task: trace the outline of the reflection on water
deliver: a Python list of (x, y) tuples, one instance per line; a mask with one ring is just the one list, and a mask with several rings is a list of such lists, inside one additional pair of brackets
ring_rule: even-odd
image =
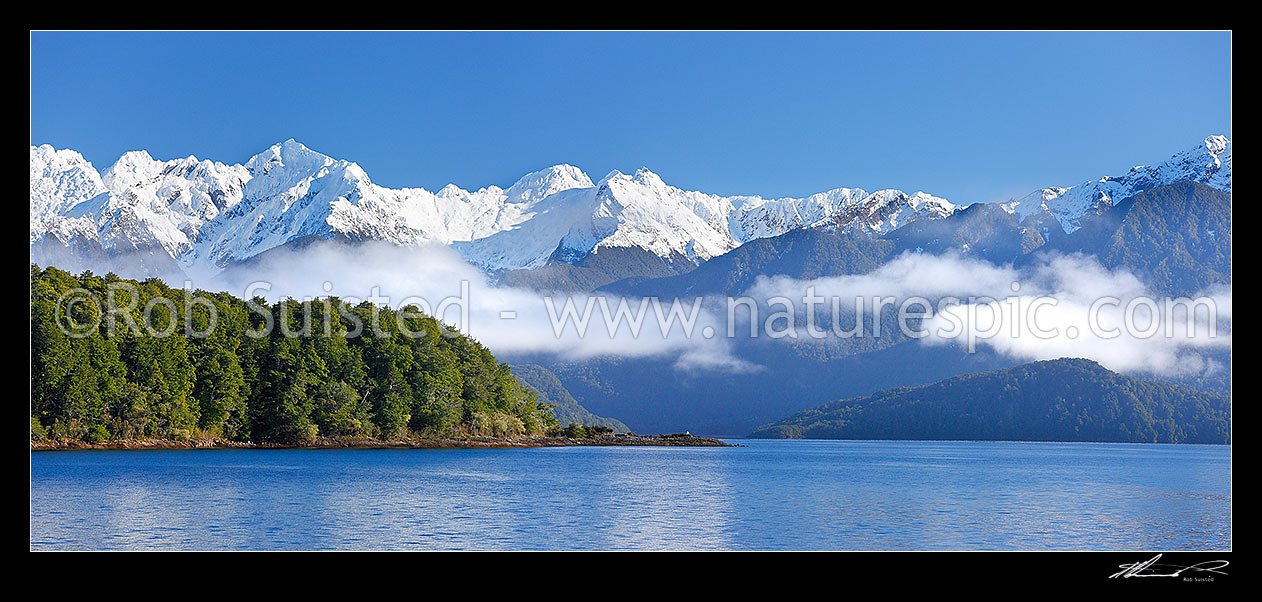
[(944, 442), (749, 441), (747, 448), (573, 448), (481, 450), (225, 450), (35, 453), (31, 455), (31, 547), (37, 549), (1152, 549), (1229, 549), (1231, 545), (1231, 449), (1224, 446)]

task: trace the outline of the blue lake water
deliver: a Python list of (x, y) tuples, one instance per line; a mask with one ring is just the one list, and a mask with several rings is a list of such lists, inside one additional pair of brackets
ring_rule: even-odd
[(1231, 548), (1231, 449), (1227, 446), (949, 442), (741, 441), (747, 448), (562, 448), (451, 450), (225, 450), (45, 452), (31, 453), (31, 548), (36, 549), (1048, 549), (1226, 550)]

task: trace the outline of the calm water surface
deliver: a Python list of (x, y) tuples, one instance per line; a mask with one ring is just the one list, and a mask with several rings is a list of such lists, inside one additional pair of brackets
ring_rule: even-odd
[(1231, 549), (1231, 449), (1226, 446), (939, 442), (745, 441), (747, 448), (569, 448), (450, 450), (226, 450), (49, 452), (31, 453), (31, 547), (35, 549), (1135, 549)]

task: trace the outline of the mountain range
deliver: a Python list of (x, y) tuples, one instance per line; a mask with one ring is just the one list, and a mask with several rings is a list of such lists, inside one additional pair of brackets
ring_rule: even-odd
[[(275, 145), (239, 166), (189, 158), (161, 162), (142, 151), (128, 153), (101, 173), (75, 151), (31, 146), (31, 261), (72, 270), (116, 271), (128, 277), (220, 277), (288, 248), (381, 241), (411, 248), (446, 244), (501, 286), (664, 297), (740, 295), (767, 275), (806, 279), (870, 273), (905, 253), (956, 254), (1020, 268), (1048, 252), (1090, 254), (1106, 268), (1128, 270), (1160, 294), (1189, 295), (1231, 281), (1231, 143), (1223, 136), (1211, 136), (1158, 164), (1068, 187), (1049, 187), (1007, 202), (958, 204), (927, 194), (840, 188), (803, 198), (725, 197), (671, 187), (645, 168), (630, 175), (613, 172), (595, 181), (574, 166), (560, 165), (528, 174), (507, 188), (390, 189), (373, 184), (359, 165), (317, 153), (292, 140)], [(518, 379), (574, 421), (646, 432), (685, 431), (735, 436), (823, 402), (1017, 365), (1018, 359), (988, 351), (968, 354), (952, 347), (923, 346), (901, 336), (800, 343), (739, 338), (729, 342), (734, 354), (760, 370), (679, 372), (672, 357), (597, 357), (577, 361), (543, 353), (512, 356)], [(1150, 375), (1211, 394), (1230, 394), (1231, 355), (1228, 349), (1203, 353), (1213, 369), (1197, 375)]]
[[(748, 243), (801, 229), (872, 238), (937, 241), (931, 225), (966, 211), (980, 211), (1016, 224), (1015, 239), (1003, 245), (1035, 247), (1071, 234), (1118, 201), (1142, 191), (1177, 182), (1198, 182), (1230, 194), (1231, 144), (1224, 136), (1212, 136), (1162, 163), (1070, 187), (1049, 187), (1001, 204), (956, 203), (922, 192), (838, 188), (801, 198), (766, 199), (756, 196), (723, 196), (675, 188), (644, 167), (628, 175), (614, 170), (596, 181), (574, 166), (561, 164), (525, 175), (508, 188), (490, 186), (471, 191), (450, 184), (435, 192), (419, 188), (391, 189), (374, 184), (358, 164), (319, 153), (293, 140), (276, 144), (239, 165), (189, 158), (157, 160), (144, 151), (128, 152), (101, 173), (74, 150), (31, 145), (31, 260), (74, 269), (121, 265), (140, 275), (214, 275), (270, 249), (311, 239), (383, 241), (404, 246), (446, 244), (503, 283), (549, 288), (589, 290), (628, 277), (659, 277), (681, 274)], [(966, 250), (971, 242), (954, 242)]]

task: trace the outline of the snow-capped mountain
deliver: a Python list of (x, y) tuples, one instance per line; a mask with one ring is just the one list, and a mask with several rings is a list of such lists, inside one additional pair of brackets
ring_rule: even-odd
[(756, 196), (721, 196), (671, 187), (646, 167), (630, 175), (614, 170), (590, 188), (577, 187), (551, 197), (534, 207), (529, 219), (517, 227), (454, 245), (469, 261), (490, 270), (535, 268), (557, 258), (567, 262), (610, 247), (645, 249), (663, 258), (683, 257), (695, 263), (713, 258), (754, 239), (770, 237), (803, 227), (842, 231), (861, 230), (878, 236), (917, 219), (937, 219), (951, 214), (957, 207), (948, 201), (920, 192), (911, 195), (891, 189), (869, 194), (859, 189), (841, 188), (801, 198), (764, 199)]
[(379, 240), (401, 245), (415, 245), (477, 239), (522, 222), (523, 212), (541, 199), (571, 187), (592, 185), (582, 172), (568, 165), (529, 174), (507, 190), (492, 186), (471, 192), (449, 185), (435, 193), (422, 189), (390, 189), (373, 184), (362, 168), (351, 161), (332, 159), (289, 139), (250, 159), (242, 168), (245, 175), (243, 201), (227, 210), (198, 240), (191, 252), (181, 257), (182, 264), (208, 264), (220, 267), (249, 258), (266, 250), (309, 235), (330, 238), (340, 236), (357, 240)]
[[(959, 208), (947, 200), (920, 192), (839, 188), (801, 198), (766, 199), (755, 196), (722, 196), (675, 188), (644, 167), (629, 175), (614, 171), (595, 182), (575, 166), (559, 165), (525, 175), (506, 190), (493, 185), (470, 192), (451, 184), (435, 192), (419, 188), (392, 189), (376, 185), (358, 164), (318, 153), (293, 140), (274, 145), (240, 166), (189, 158), (161, 161), (142, 151), (129, 152), (101, 174), (76, 151), (31, 146), (31, 241), (33, 261), (61, 261), (67, 256), (116, 257), (139, 254), (174, 265), (188, 274), (209, 275), (273, 248), (310, 237), (377, 240), (405, 246), (445, 243), (488, 272), (538, 268), (553, 261), (574, 262), (607, 248), (637, 248), (667, 260), (701, 263), (754, 239), (776, 236), (801, 227), (882, 236), (917, 220), (942, 219)], [(1134, 168), (1128, 175), (1065, 188), (1047, 188), (1002, 206), (1023, 219), (1054, 218), (1065, 232), (1073, 231), (1082, 215), (1142, 190), (1176, 181), (1193, 180), (1230, 192), (1230, 141), (1213, 135), (1200, 146), (1178, 154), (1159, 166)]]
[(1045, 235), (1049, 217), (1059, 224), (1064, 233), (1071, 233), (1080, 227), (1079, 220), (1086, 215), (1099, 213), (1116, 202), (1140, 192), (1160, 186), (1186, 181), (1198, 182), (1226, 192), (1231, 193), (1231, 141), (1224, 136), (1215, 135), (1205, 138), (1201, 144), (1176, 154), (1164, 162), (1154, 166), (1136, 166), (1123, 176), (1105, 177), (1068, 188), (1054, 187), (1037, 190), (1020, 199), (1002, 204), (1004, 209), (1018, 217), (1024, 224), (1028, 218), (1032, 223), (1043, 225)]
[(169, 256), (188, 272), (211, 273), (288, 242), (311, 236), (385, 241), (410, 247), (429, 243), (451, 244), (471, 262), (490, 271), (540, 267), (551, 260), (583, 257), (609, 247), (632, 247), (663, 257), (700, 262), (726, 252), (747, 241), (806, 227), (884, 232), (915, 219), (948, 215), (956, 208), (945, 200), (922, 193), (909, 195), (896, 191), (867, 192), (842, 188), (804, 198), (725, 197), (671, 187), (645, 167), (630, 175), (614, 171), (595, 183), (576, 166), (558, 165), (526, 175), (506, 190), (494, 185), (470, 192), (450, 184), (434, 193), (420, 188), (391, 189), (375, 185), (357, 164), (323, 155), (291, 140), (270, 147), (240, 166), (188, 158), (161, 162), (143, 151), (128, 152), (101, 175), (77, 153), (45, 146), (31, 148), (32, 245), (90, 246), (112, 256), (144, 251)]
[(30, 213), (33, 240), (39, 224), (47, 218), (59, 215), (65, 210), (106, 191), (101, 177), (95, 168), (77, 152), (70, 150), (56, 150), (47, 144), (38, 147), (32, 146), (30, 158)]

